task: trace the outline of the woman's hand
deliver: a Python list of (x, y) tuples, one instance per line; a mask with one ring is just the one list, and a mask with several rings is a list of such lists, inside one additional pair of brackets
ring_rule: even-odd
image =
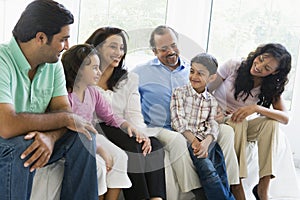
[(257, 112), (258, 106), (259, 105), (247, 105), (249, 106), (245, 106), (240, 108), (232, 114), (231, 119), (234, 122), (242, 122), (244, 119), (250, 115), (251, 115), (256, 112)]
[(148, 137), (143, 134), (139, 132), (134, 128), (127, 122), (126, 121), (121, 124), (121, 128), (124, 130), (126, 130), (129, 136), (130, 137), (131, 137), (135, 136), (138, 143), (142, 143), (143, 141), (142, 149), (144, 157), (152, 151), (151, 141)]
[(143, 140), (144, 142), (142, 146), (143, 155), (145, 156), (150, 153), (151, 153), (152, 150), (151, 141), (147, 136), (144, 136)]
[(136, 137), (136, 141), (139, 143), (142, 143), (144, 140), (145, 135), (144, 137), (144, 135), (140, 133), (126, 121), (121, 124), (121, 129), (125, 130), (129, 136), (130, 137), (136, 136), (134, 137)]
[(220, 124), (225, 122), (225, 118), (232, 114), (233, 112), (234, 111), (228, 108), (225, 110), (221, 110), (223, 109), (219, 106), (218, 105), (217, 112), (217, 113), (215, 117), (215, 121), (216, 121)]
[(221, 107), (218, 106), (217, 109), (217, 113), (215, 117), (215, 122), (216, 120), (219, 124), (224, 123), (225, 116), (223, 112)]

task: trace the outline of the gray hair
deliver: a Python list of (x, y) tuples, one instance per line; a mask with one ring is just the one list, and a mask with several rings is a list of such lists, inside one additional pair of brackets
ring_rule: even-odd
[(172, 31), (175, 35), (178, 40), (178, 33), (172, 28), (168, 26), (164, 25), (161, 25), (157, 27), (152, 31), (150, 38), (150, 46), (153, 50), (155, 48), (155, 44), (154, 37), (156, 35), (163, 35), (169, 31)]

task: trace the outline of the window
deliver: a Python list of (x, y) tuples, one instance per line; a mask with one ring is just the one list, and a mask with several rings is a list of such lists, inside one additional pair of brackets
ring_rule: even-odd
[(115, 26), (124, 29), (129, 35), (128, 48), (129, 52), (126, 60), (126, 64), (129, 68), (133, 66), (144, 57), (145, 58), (153, 54), (149, 50), (149, 46), (148, 42), (150, 33), (154, 27), (161, 24), (165, 24), (166, 20), (167, 0), (91, 0), (81, 0), (79, 20), (78, 39), (79, 42), (84, 42), (91, 33), (99, 27), (108, 26)]
[[(0, 42), (9, 41), (12, 36), (12, 31), (14, 27), (21, 15), (24, 10), (29, 3), (33, 1), (34, 0), (0, 0)], [(65, 0), (58, 0), (57, 2), (61, 3), (62, 4), (74, 14), (75, 20), (75, 25), (77, 20), (76, 17), (76, 11), (78, 10), (77, 6), (78, 4), (78, 0), (73, 1)], [(75, 44), (77, 43), (75, 35), (77, 35), (76, 29), (72, 29), (71, 38), (70, 37), (71, 44)]]
[(13, 0), (15, 1), (7, 0), (0, 0), (0, 41), (8, 41), (12, 35), (12, 31), (14, 27), (22, 12), (26, 6), (29, 2), (30, 1), (18, 0)]
[(81, 0), (80, 12), (79, 31), (79, 41), (83, 41), (95, 30), (100, 27), (109, 25), (119, 27), (127, 31), (152, 27), (161, 24), (165, 24), (167, 1), (165, 0), (154, 0), (150, 1), (146, 0)]

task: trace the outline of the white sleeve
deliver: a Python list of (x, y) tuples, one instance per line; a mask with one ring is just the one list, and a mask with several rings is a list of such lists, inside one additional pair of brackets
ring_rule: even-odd
[(128, 82), (125, 86), (127, 90), (127, 105), (124, 111), (125, 117), (126, 120), (136, 128), (139, 129), (148, 127), (145, 125), (144, 120), (141, 109), (140, 96), (138, 89), (138, 84), (139, 82), (138, 75), (132, 72), (130, 72), (128, 78)]

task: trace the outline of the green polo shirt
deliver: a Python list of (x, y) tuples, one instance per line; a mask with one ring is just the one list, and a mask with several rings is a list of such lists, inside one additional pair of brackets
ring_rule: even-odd
[(8, 103), (13, 105), (17, 113), (21, 112), (38, 113), (44, 113), (46, 110), (52, 97), (67, 95), (65, 83), (65, 78), (62, 66), (60, 62), (54, 63), (46, 63), (39, 66), (35, 75), (32, 81), (28, 78), (28, 72), (31, 68), (29, 64), (14, 38), (13, 38), (6, 44), (0, 44), (0, 103)]

